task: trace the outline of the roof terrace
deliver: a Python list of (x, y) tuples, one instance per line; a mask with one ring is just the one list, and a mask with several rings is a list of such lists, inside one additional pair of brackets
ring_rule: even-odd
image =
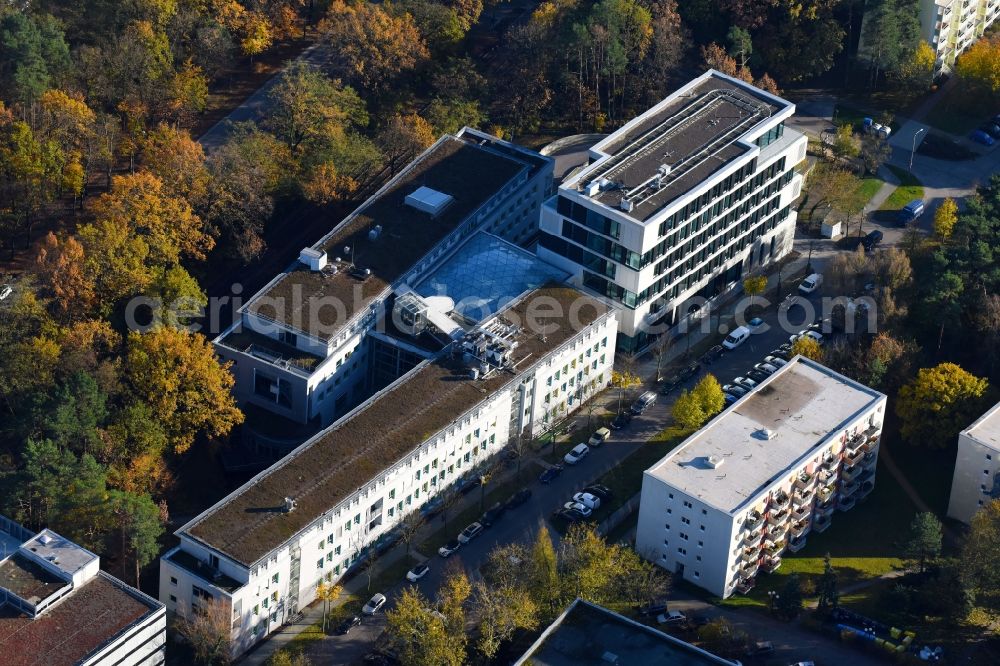
[(0, 587), (33, 604), (37, 604), (63, 588), (68, 587), (70, 582), (50, 572), (43, 567), (20, 554), (16, 553), (0, 565)]
[[(447, 351), (421, 365), (264, 472), (180, 530), (249, 567), (401, 459), (441, 429), (506, 385), (549, 351), (556, 348), (578, 333), (573, 323), (586, 327), (608, 312), (606, 305), (569, 287), (547, 286), (533, 291), (500, 314), (505, 318), (522, 326), (511, 363), (517, 372), (496, 371), (479, 380), (471, 379), (469, 368)], [(296, 509), (284, 512), (284, 497), (294, 498)]]
[[(298, 262), (257, 295), (247, 306), (248, 311), (262, 318), (276, 321), (328, 341), (356, 314), (363, 311), (409, 269), (522, 172), (535, 170), (542, 165), (516, 153), (480, 145), (472, 138), (445, 136), (336, 227), (313, 247), (327, 253), (330, 264), (323, 270), (313, 271)], [(406, 198), (423, 187), (452, 198), (435, 215), (406, 203)]]
[(752, 86), (715, 72), (695, 80), (694, 85), (676, 93), (593, 148), (606, 155), (578, 173), (567, 185), (576, 187), (596, 202), (615, 208), (639, 221), (644, 221), (739, 157), (752, 151), (753, 147), (741, 141), (744, 136), (791, 104), (767, 94)]

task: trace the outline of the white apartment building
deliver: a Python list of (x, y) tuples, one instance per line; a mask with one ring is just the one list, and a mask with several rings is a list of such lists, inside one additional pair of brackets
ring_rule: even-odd
[(163, 665), (165, 657), (166, 615), (162, 604), (101, 570), (99, 557), (48, 529), (36, 534), (0, 515), (0, 662), (7, 666), (147, 666)]
[(784, 551), (796, 552), (805, 547), (808, 533), (827, 530), (835, 510), (849, 511), (873, 489), (886, 396), (799, 355), (719, 415), (644, 473), (636, 541), (637, 553), (674, 574), (723, 598), (751, 590), (759, 572), (772, 572), (780, 566)]
[(956, 461), (947, 516), (969, 524), (973, 516), (985, 504), (1000, 496), (1000, 430), (1000, 404), (999, 402), (968, 428), (959, 434)]
[(539, 256), (573, 274), (573, 283), (616, 302), (620, 327), (619, 348), (630, 350), (642, 348), (666, 327), (672, 327), (712, 299), (738, 285), (743, 276), (783, 257), (792, 247), (796, 215), (791, 203), (800, 195), (802, 177), (793, 170), (806, 156), (807, 137), (784, 126), (796, 109), (792, 103), (711, 69), (591, 148), (589, 164), (562, 182), (556, 195), (543, 204), (540, 221)]
[(953, 69), (957, 57), (971, 46), (995, 20), (1000, 12), (1000, 0), (920, 0), (920, 13), (921, 38), (934, 48), (936, 55), (935, 74), (947, 73)]
[(548, 421), (578, 407), (581, 401), (610, 382), (617, 325), (613, 308), (570, 287), (549, 285), (528, 292), (471, 329), (259, 475), (178, 530), (180, 545), (162, 556), (160, 597), (170, 613), (186, 614), (209, 598), (223, 601), (232, 610), (234, 654), (240, 654), (286, 622), (289, 617), (314, 600), (318, 583), (339, 580), (370, 551), (395, 542), (399, 522), (523, 434), (529, 436)]
[(252, 404), (296, 422), (327, 426), (371, 394), (368, 335), (385, 313), (386, 302), (401, 285), (416, 286), (472, 234), (485, 231), (516, 244), (527, 244), (536, 234), (538, 209), (552, 189), (552, 159), (466, 127), (456, 135), (443, 136), (313, 246), (303, 249), (297, 262), (271, 281), (239, 309), (240, 319), (213, 341), (219, 357), (233, 362), (234, 393), (241, 406)]

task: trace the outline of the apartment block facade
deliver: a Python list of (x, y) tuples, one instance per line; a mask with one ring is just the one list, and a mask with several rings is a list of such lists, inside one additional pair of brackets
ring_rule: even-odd
[(921, 0), (920, 5), (921, 38), (933, 47), (936, 55), (935, 74), (948, 73), (953, 70), (957, 57), (969, 48), (993, 23), (1000, 14), (1000, 0)]
[(589, 164), (561, 184), (556, 195), (545, 202), (540, 217), (539, 257), (571, 273), (575, 285), (613, 301), (619, 311), (621, 349), (637, 350), (740, 283), (742, 277), (782, 258), (792, 247), (796, 214), (791, 205), (800, 194), (802, 178), (794, 169), (806, 156), (807, 137), (784, 126), (795, 110), (793, 103), (710, 69), (590, 149)]
[(805, 547), (809, 533), (827, 530), (836, 512), (851, 510), (873, 490), (886, 397), (799, 355), (694, 434), (688, 440), (644, 473), (636, 541), (637, 553), (676, 575), (723, 598), (752, 589), (758, 575), (780, 568), (782, 555)]
[(968, 428), (959, 434), (955, 468), (953, 478), (948, 509), (948, 516), (968, 524), (974, 515), (981, 507), (995, 499), (1000, 498), (1000, 404), (996, 404)]
[(33, 666), (40, 664), (55, 666), (157, 666), (165, 662), (166, 614), (162, 604), (101, 570), (99, 557), (47, 528), (36, 534), (0, 515), (0, 661), (6, 666)]
[(248, 300), (239, 310), (240, 319), (213, 341), (219, 356), (233, 363), (234, 393), (241, 406), (253, 405), (297, 422), (328, 426), (372, 393), (368, 335), (384, 316), (387, 301), (400, 286), (418, 284), (475, 232), (487, 232), (516, 244), (527, 244), (536, 234), (538, 209), (552, 189), (552, 159), (466, 127), (456, 135), (443, 136), (313, 246), (302, 250), (299, 260)]
[(609, 384), (614, 357), (617, 322), (612, 308), (570, 287), (550, 285), (530, 291), (455, 340), (199, 516), (176, 532), (181, 544), (160, 558), (160, 597), (170, 613), (188, 614), (210, 599), (224, 603), (232, 613), (234, 655), (246, 651), (315, 599), (318, 583), (337, 581), (374, 551), (391, 546), (399, 537), (399, 524), (409, 513), (420, 510), (460, 479), (467, 478), (517, 437), (528, 437), (551, 420), (576, 409), (585, 398)]

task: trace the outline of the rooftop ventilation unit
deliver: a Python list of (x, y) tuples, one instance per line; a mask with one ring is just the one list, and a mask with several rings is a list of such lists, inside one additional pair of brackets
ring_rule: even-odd
[(631, 212), (634, 207), (634, 203), (629, 197), (623, 196), (620, 201), (620, 209), (627, 212)]
[(44, 545), (47, 545), (53, 542), (53, 538), (47, 534), (42, 534), (37, 540)]
[(706, 463), (709, 468), (713, 469), (717, 469), (723, 465), (724, 458), (715, 455), (711, 455), (706, 457)]
[(368, 237), (369, 241), (373, 241), (377, 240), (380, 236), (382, 232), (382, 225), (377, 225), (371, 229), (368, 233)]
[(776, 432), (772, 430), (767, 428), (763, 428), (757, 432), (758, 437), (765, 440), (771, 440), (775, 438), (777, 434)]
[(600, 192), (601, 188), (599, 180), (593, 180), (586, 185), (585, 190), (587, 196), (594, 196)]
[(285, 496), (283, 502), (283, 512), (288, 513), (293, 512), (297, 505), (295, 500), (290, 497)]
[(421, 186), (412, 193), (406, 196), (404, 203), (416, 209), (429, 214), (433, 217), (437, 217), (453, 202), (453, 196), (446, 194), (425, 186)]
[(313, 271), (321, 271), (327, 264), (327, 253), (308, 246), (300, 251), (299, 260), (301, 263), (307, 266)]
[(657, 173), (661, 178), (669, 175), (672, 169), (671, 165), (665, 164), (661, 164), (658, 168)]

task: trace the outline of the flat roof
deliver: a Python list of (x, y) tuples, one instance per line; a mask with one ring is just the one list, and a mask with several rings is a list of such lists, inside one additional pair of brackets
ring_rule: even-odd
[[(447, 350), (421, 365), (322, 432), (178, 531), (198, 540), (249, 567), (394, 464), (453, 421), (484, 400), (578, 332), (574, 324), (589, 325), (608, 312), (607, 305), (572, 288), (563, 286), (545, 286), (526, 295), (502, 313), (502, 317), (523, 325), (531, 319), (544, 328), (544, 336), (521, 330), (512, 359), (519, 373), (495, 372), (480, 380), (472, 380), (460, 356), (453, 360)], [(284, 497), (294, 498), (297, 507), (291, 512), (283, 512)], [(528, 360), (521, 368), (515, 364)]]
[(71, 577), (91, 563), (98, 559), (98, 556), (75, 543), (48, 529), (44, 530), (22, 544), (21, 548), (30, 551), (39, 557), (48, 561), (54, 566)]
[(70, 585), (69, 581), (61, 578), (40, 565), (19, 553), (14, 554), (0, 565), (0, 587), (33, 604), (38, 604), (59, 590)]
[(130, 589), (107, 574), (101, 572), (34, 620), (18, 612), (9, 604), (0, 606), (0, 653), (4, 666), (57, 666), (75, 664), (87, 657), (120, 632), (162, 609), (162, 605), (136, 591)]
[(653, 666), (693, 666), (718, 665), (733, 666), (731, 662), (667, 634), (602, 607), (577, 598), (543, 633), (535, 643), (515, 662), (515, 666), (530, 664), (534, 666), (607, 666), (611, 664)]
[[(813, 453), (828, 442), (831, 435), (885, 398), (883, 394), (854, 381), (802, 356), (797, 356), (741, 399), (687, 439), (684, 443), (646, 471), (648, 475), (727, 513), (736, 513), (748, 499), (755, 498), (778, 478), (791, 472), (802, 458)], [(715, 469), (708, 464), (708, 457), (720, 459), (723, 463)]]
[[(312, 247), (327, 253), (329, 265), (339, 268), (335, 274), (331, 270), (313, 271), (298, 261), (253, 298), (246, 306), (249, 312), (277, 321), (327, 341), (358, 312), (362, 311), (385, 290), (480, 207), (522, 172), (540, 168), (540, 164), (512, 151), (499, 150), (492, 144), (482, 145), (472, 137), (445, 135)], [(427, 188), (454, 198), (436, 217), (406, 204), (405, 198)], [(371, 241), (369, 234), (377, 225), (382, 228), (377, 238)], [(353, 251), (345, 254), (344, 247), (350, 247)], [(360, 272), (351, 270), (351, 262)]]
[[(641, 222), (660, 211), (668, 204), (705, 181), (709, 176), (755, 148), (740, 140), (781, 110), (791, 107), (791, 103), (734, 78), (710, 70), (595, 146), (593, 150), (605, 155), (579, 172), (563, 186), (580, 188), (588, 198)], [(589, 196), (584, 189), (590, 182), (607, 179), (605, 187)], [(620, 207), (623, 195), (633, 203), (630, 211)], [(662, 165), (668, 167), (662, 175), (658, 173)]]
[(1000, 403), (997, 403), (970, 426), (963, 433), (981, 444), (994, 450), (1000, 451)]

